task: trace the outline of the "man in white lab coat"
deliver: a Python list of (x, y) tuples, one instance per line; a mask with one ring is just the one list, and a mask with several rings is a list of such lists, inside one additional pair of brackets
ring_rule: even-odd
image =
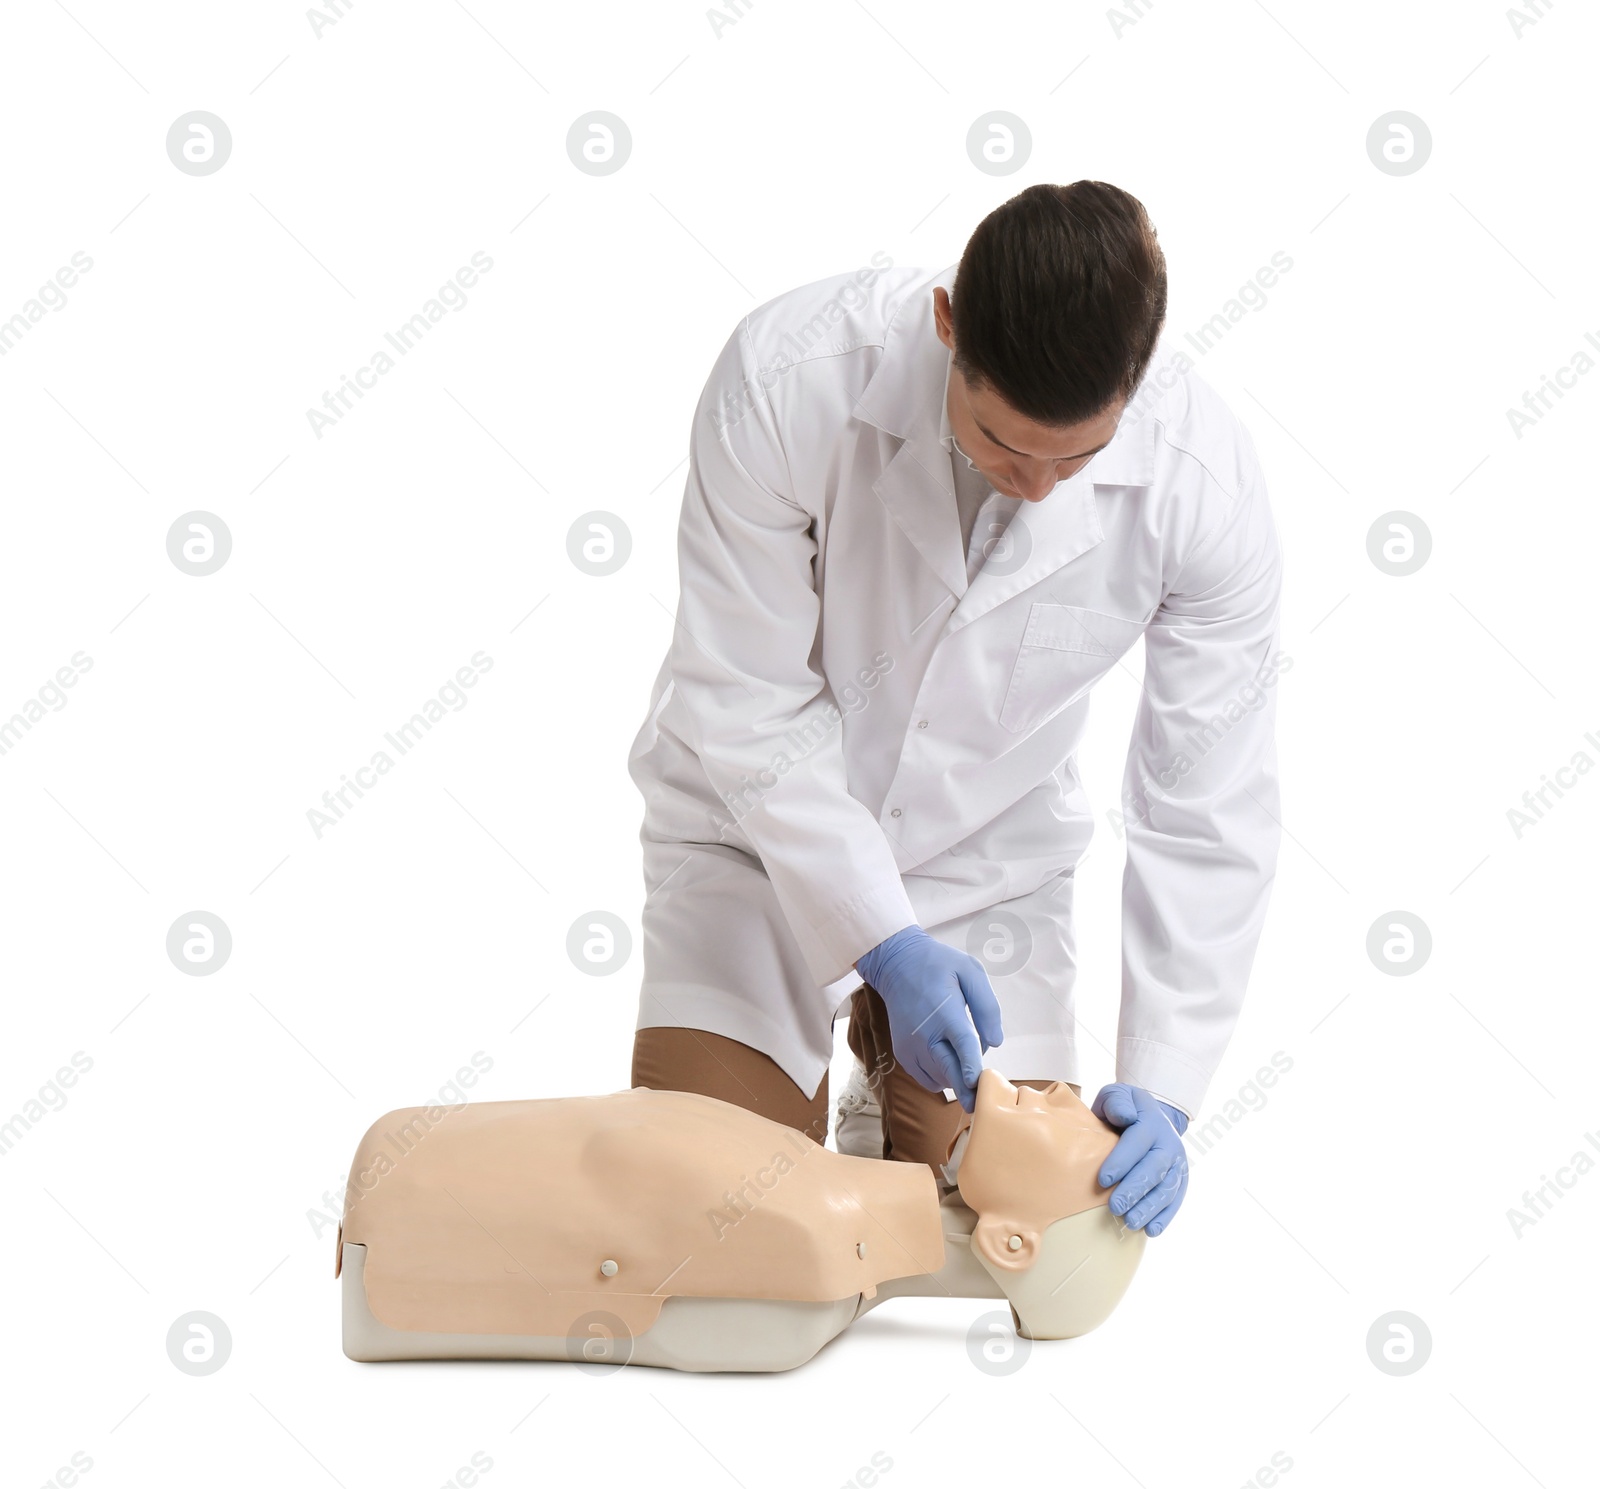
[(1279, 839), (1274, 737), (1280, 550), (1252, 441), (1235, 416), (1161, 335), (1166, 309), (1165, 261), (1142, 205), (1113, 186), (1033, 186), (985, 217), (956, 265), (939, 272), (874, 264), (791, 291), (751, 311), (724, 344), (696, 409), (679, 531), (680, 600), (674, 633), (629, 768), (644, 797), (644, 969), (632, 1083), (704, 1091), (825, 1136), (833, 1018), (849, 1002), (851, 1042), (883, 1113), (885, 1155), (938, 1164), (963, 1124), (982, 1062), (1031, 1084), (1080, 1080), (1073, 1019), (1072, 873), (1093, 832), (1075, 761), (1093, 684), (1144, 637), (1144, 680), (1124, 781), (1123, 979), (1115, 1075), (1094, 1108), (1124, 1134), (1101, 1176), (1128, 1225), (1156, 1235), (1170, 1223), (1188, 1180), (1181, 1135), (1220, 1061), (1238, 1015), (1267, 906)]

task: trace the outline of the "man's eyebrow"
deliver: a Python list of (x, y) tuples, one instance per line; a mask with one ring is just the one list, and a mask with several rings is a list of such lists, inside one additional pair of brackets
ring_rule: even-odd
[[(1018, 451), (1002, 442), (978, 420), (974, 417), (974, 422), (985, 437), (1002, 448), (1030, 459), (1037, 458), (1051, 458), (1031, 456), (1026, 452)], [(1080, 459), (1104, 449), (1112, 442), (1108, 439), (1100, 445), (1078, 455), (1063, 457), (1053, 457), (1058, 460)]]

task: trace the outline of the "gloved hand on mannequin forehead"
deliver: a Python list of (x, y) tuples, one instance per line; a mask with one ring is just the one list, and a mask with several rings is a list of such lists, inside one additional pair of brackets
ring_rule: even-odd
[(896, 1058), (926, 1090), (953, 1089), (964, 1111), (973, 1112), (983, 1052), (1003, 1041), (1000, 1007), (981, 962), (944, 944), (912, 925), (891, 936), (856, 961), (857, 972), (881, 995), (889, 1017), (892, 1049)]
[(1181, 1136), (1188, 1124), (1188, 1117), (1177, 1109), (1156, 1099), (1148, 1090), (1125, 1083), (1117, 1083), (1104, 1087), (1091, 1106), (1094, 1114), (1122, 1132), (1118, 1142), (1101, 1166), (1099, 1180), (1102, 1187), (1116, 1186), (1108, 1202), (1112, 1213), (1123, 1217), (1126, 1227), (1154, 1236), (1166, 1229), (1182, 1203), (1188, 1184), (1188, 1162)]

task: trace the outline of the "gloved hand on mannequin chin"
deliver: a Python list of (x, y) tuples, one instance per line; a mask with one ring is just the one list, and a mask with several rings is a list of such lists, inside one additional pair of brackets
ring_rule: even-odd
[(1155, 1098), (1149, 1091), (1124, 1082), (1105, 1086), (1091, 1105), (1094, 1114), (1122, 1132), (1119, 1140), (1101, 1168), (1099, 1180), (1102, 1187), (1116, 1186), (1108, 1202), (1113, 1213), (1122, 1217), (1127, 1228), (1156, 1236), (1169, 1226), (1186, 1193), (1188, 1178), (1187, 1156), (1181, 1137), (1190, 1120), (1183, 1112)]
[(983, 1052), (1003, 1041), (1000, 1007), (981, 962), (940, 942), (917, 926), (909, 926), (884, 940), (856, 961), (857, 972), (880, 994), (888, 1013), (893, 1054), (918, 1083), (930, 1091), (953, 1090), (965, 1112), (973, 1112)]

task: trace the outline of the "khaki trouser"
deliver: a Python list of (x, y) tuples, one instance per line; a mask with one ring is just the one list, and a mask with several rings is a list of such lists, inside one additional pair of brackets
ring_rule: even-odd
[[(657, 1089), (690, 1091), (718, 1098), (802, 1131), (820, 1144), (825, 1142), (828, 1129), (828, 1080), (826, 1074), (810, 1099), (769, 1056), (736, 1040), (710, 1032), (670, 1025), (637, 1029), (633, 1051), (631, 1085)], [(883, 1112), (884, 1158), (929, 1163), (937, 1177), (956, 1136), (969, 1120), (959, 1104), (921, 1086), (893, 1057), (887, 1009), (878, 993), (864, 983), (852, 996), (847, 1032), (848, 1046), (867, 1071), (868, 1083)], [(1045, 1087), (1049, 1080), (1021, 1080), (1013, 1084)]]

